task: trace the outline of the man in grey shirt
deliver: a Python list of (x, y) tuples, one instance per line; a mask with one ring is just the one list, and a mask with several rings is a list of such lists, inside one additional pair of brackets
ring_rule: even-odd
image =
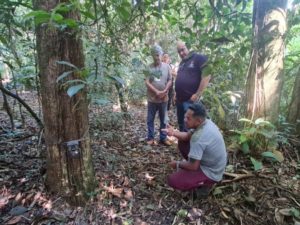
[(206, 110), (203, 104), (199, 103), (191, 105), (187, 111), (184, 118), (186, 126), (190, 129), (188, 132), (182, 132), (175, 130), (171, 127), (164, 130), (170, 135), (182, 140), (190, 141), (190, 150), (188, 156), (188, 161), (172, 161), (169, 165), (173, 168), (178, 170), (168, 177), (168, 184), (172, 187), (184, 191), (192, 190), (202, 186), (211, 186), (215, 183), (221, 180), (224, 172), (227, 161), (227, 155), (225, 145), (222, 134), (220, 133), (219, 129), (211, 120), (206, 118), (207, 117)]
[(172, 84), (171, 73), (170, 69), (168, 64), (162, 62), (162, 56), (163, 52), (160, 46), (154, 45), (151, 49), (151, 54), (153, 58), (153, 62), (150, 66), (149, 71), (150, 76), (146, 78), (145, 82), (147, 89), (148, 110), (147, 111), (147, 123), (148, 131), (147, 144), (151, 145), (155, 144), (154, 135), (154, 122), (156, 113), (158, 110), (160, 121), (160, 142), (166, 145), (172, 145), (167, 139), (167, 134), (161, 130), (166, 128), (166, 119), (168, 96), (168, 91)]

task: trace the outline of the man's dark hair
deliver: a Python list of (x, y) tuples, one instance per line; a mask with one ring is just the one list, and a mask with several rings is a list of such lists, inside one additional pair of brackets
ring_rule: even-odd
[(193, 111), (193, 116), (195, 117), (206, 118), (207, 116), (207, 114), (205, 106), (201, 103), (196, 103), (192, 104), (190, 107), (189, 105), (189, 109)]

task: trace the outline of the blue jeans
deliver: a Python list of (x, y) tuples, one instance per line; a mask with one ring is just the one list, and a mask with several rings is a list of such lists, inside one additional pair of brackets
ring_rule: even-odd
[(176, 103), (177, 111), (177, 117), (179, 129), (181, 131), (185, 131), (189, 130), (185, 127), (184, 118), (184, 116), (190, 105), (194, 104), (193, 103), (193, 102), (189, 100), (184, 102), (178, 103), (178, 102)]
[(167, 135), (166, 133), (161, 131), (161, 129), (167, 128), (166, 127), (166, 120), (167, 106), (167, 102), (160, 103), (156, 103), (148, 102), (147, 122), (148, 131), (148, 135), (147, 139), (149, 140), (153, 140), (154, 138), (154, 122), (157, 110), (159, 113), (160, 123), (160, 141), (164, 141), (166, 139)]

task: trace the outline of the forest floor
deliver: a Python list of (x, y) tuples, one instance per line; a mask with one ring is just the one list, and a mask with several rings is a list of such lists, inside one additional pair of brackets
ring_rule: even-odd
[[(292, 144), (281, 147), (285, 160), (282, 164), (264, 162), (264, 168), (258, 172), (254, 172), (249, 159), (233, 149), (228, 149), (229, 160), (227, 168), (227, 174), (206, 199), (193, 198), (191, 193), (180, 193), (167, 186), (165, 177), (173, 171), (167, 165), (173, 159), (181, 159), (175, 144), (169, 147), (160, 145), (154, 146), (145, 145), (146, 129), (146, 106), (130, 106), (130, 116), (125, 119), (123, 115), (111, 107), (92, 106), (90, 112), (90, 133), (92, 141), (93, 160), (98, 188), (91, 194), (91, 199), (85, 207), (73, 207), (67, 204), (61, 196), (47, 194), (44, 184), (44, 173), (45, 159), (42, 154), (45, 150), (45, 146), (33, 119), (25, 112), (26, 127), (22, 126), (20, 119), (14, 132), (10, 132), (10, 127), (6, 113), (1, 109), (0, 114), (0, 224), (76, 224), (80, 225), (91, 224), (152, 224), (156, 225), (195, 224), (243, 224), (247, 225), (260, 224), (300, 224), (300, 176), (299, 141), (294, 140)], [(22, 94), (23, 98), (37, 113), (38, 109), (37, 98), (32, 93)], [(174, 111), (170, 121), (175, 121)], [(1, 106), (3, 101), (0, 99)]]

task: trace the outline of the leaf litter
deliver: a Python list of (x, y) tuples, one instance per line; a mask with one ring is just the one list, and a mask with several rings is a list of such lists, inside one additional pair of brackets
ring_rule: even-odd
[[(23, 128), (12, 134), (7, 132), (9, 128), (5, 112), (0, 112), (1, 129), (0, 138), (0, 210), (0, 224), (134, 224), (138, 225), (153, 224), (171, 225), (182, 224), (299, 224), (300, 197), (299, 173), (299, 167), (295, 161), (299, 155), (293, 155), (300, 147), (294, 144), (287, 146), (283, 153), (288, 155), (283, 164), (265, 164), (266, 169), (259, 172), (253, 172), (248, 159), (241, 154), (229, 151), (229, 170), (224, 177), (224, 181), (217, 185), (207, 199), (197, 199), (190, 193), (182, 193), (173, 190), (166, 185), (166, 176), (172, 172), (167, 163), (173, 159), (181, 159), (176, 146), (166, 147), (161, 145), (149, 146), (145, 145), (146, 129), (146, 106), (131, 106), (130, 116), (125, 119), (121, 112), (112, 112), (112, 108), (92, 106), (90, 110), (90, 133), (92, 141), (93, 156), (96, 178), (99, 185), (94, 192), (90, 194), (91, 198), (87, 205), (82, 207), (72, 207), (61, 197), (47, 193), (43, 184), (45, 172), (44, 168), (45, 160), (43, 153), (45, 146), (40, 140), (39, 134), (31, 118), (26, 118), (26, 123), (31, 124), (27, 128)], [(31, 101), (35, 99), (29, 96), (24, 96), (28, 103), (37, 111), (37, 103)], [(176, 121), (174, 112), (170, 117), (172, 121)]]

